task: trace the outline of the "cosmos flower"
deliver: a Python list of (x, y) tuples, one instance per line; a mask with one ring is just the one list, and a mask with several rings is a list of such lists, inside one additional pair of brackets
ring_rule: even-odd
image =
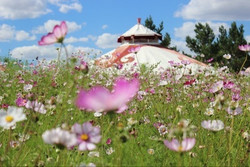
[(224, 123), (220, 120), (204, 120), (206, 121), (202, 121), (201, 126), (206, 129), (213, 131), (219, 131), (223, 129), (224, 129)]
[(32, 91), (30, 90), (34, 87), (30, 84), (26, 84), (28, 85), (24, 85), (24, 91), (27, 92)]
[(131, 81), (129, 81), (123, 78), (117, 78), (115, 82), (113, 88), (112, 92), (111, 92), (107, 89), (105, 87), (99, 86), (94, 87), (90, 90), (89, 91), (81, 90), (80, 91), (76, 100), (76, 106), (81, 109), (85, 109), (88, 111), (102, 112), (109, 111), (117, 111), (117, 113), (120, 113), (127, 109), (127, 103), (135, 96), (139, 89), (139, 80), (135, 78)]
[(36, 99), (36, 101), (28, 101), (25, 105), (25, 106), (27, 109), (31, 109), (35, 111), (36, 112), (38, 112), (42, 114), (46, 114), (47, 110), (45, 109), (44, 104), (43, 105), (40, 101), (39, 103)]
[(229, 60), (231, 57), (231, 55), (229, 54), (224, 54), (223, 57), (224, 58)]
[(138, 47), (132, 47), (127, 51), (130, 53), (135, 53), (136, 54), (141, 48), (141, 46), (136, 46)]
[(185, 138), (181, 143), (176, 139), (171, 140), (173, 141), (164, 140), (164, 142), (165, 146), (169, 148), (171, 150), (179, 152), (185, 152), (191, 150), (194, 146), (196, 141), (195, 138)]
[(20, 97), (19, 96), (16, 100), (16, 104), (18, 107), (22, 107), (26, 105), (27, 100)]
[(63, 148), (65, 147), (70, 148), (76, 145), (77, 144), (77, 140), (76, 135), (69, 132), (61, 129), (62, 128), (58, 128), (54, 129), (45, 131), (42, 135), (42, 137), (45, 143), (55, 145), (59, 147), (59, 148)]
[(239, 48), (241, 51), (246, 51), (244, 52), (250, 51), (250, 45), (240, 45)]
[(72, 132), (76, 134), (77, 138), (78, 145), (79, 145), (78, 149), (82, 151), (89, 150), (93, 150), (97, 147), (96, 146), (95, 144), (99, 143), (101, 139), (100, 130), (100, 128), (98, 127), (94, 127), (90, 122), (86, 122), (81, 125), (77, 123), (72, 127)]
[(242, 108), (240, 107), (236, 107), (238, 108), (233, 109), (230, 107), (229, 106), (226, 110), (228, 114), (233, 115), (238, 115), (242, 113)]
[(223, 81), (219, 81), (215, 83), (211, 86), (211, 87), (209, 91), (210, 93), (214, 93), (222, 89), (223, 87), (224, 82)]
[(1, 109), (0, 110), (0, 126), (6, 129), (9, 129), (15, 127), (16, 122), (17, 122), (21, 121), (26, 120), (26, 116), (23, 112), (23, 108), (19, 108), (11, 106), (9, 106), (7, 112)]
[(54, 26), (54, 27), (53, 31), (42, 37), (40, 41), (37, 43), (40, 45), (48, 45), (56, 43), (63, 43), (63, 41), (67, 33), (68, 29), (65, 21), (62, 21), (60, 25), (58, 25)]

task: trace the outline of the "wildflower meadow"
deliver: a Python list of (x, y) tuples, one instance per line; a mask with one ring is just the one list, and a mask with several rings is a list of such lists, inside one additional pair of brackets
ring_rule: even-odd
[[(190, 69), (185, 69), (186, 62), (160, 71), (142, 64), (133, 66), (129, 69), (113, 67), (105, 69), (98, 67), (91, 60), (87, 59), (88, 54), (80, 53), (71, 54), (64, 60), (58, 56), (58, 60), (48, 62), (48, 61), (38, 59), (29, 63), (6, 58), (1, 60), (0, 81), (0, 166), (249, 166), (249, 139), (250, 83), (250, 72), (242, 71), (238, 73), (232, 72), (226, 67), (218, 68), (214, 67), (199, 69), (195, 72)], [(67, 33), (67, 24), (63, 21), (60, 25), (55, 26), (53, 32), (44, 36), (38, 44), (43, 45), (58, 43), (62, 45), (61, 51), (65, 51), (63, 41)], [(248, 54), (249, 45), (239, 47)], [(225, 55), (225, 59), (230, 59), (230, 55)], [(184, 69), (186, 73), (180, 73), (180, 69)]]

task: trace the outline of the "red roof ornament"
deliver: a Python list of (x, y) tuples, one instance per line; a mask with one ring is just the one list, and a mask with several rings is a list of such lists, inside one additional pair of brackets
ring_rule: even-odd
[(137, 21), (138, 24), (141, 24), (141, 18), (138, 18)]

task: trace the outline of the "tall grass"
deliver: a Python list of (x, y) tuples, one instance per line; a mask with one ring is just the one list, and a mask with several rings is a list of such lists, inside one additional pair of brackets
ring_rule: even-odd
[[(26, 67), (22, 64), (15, 61), (8, 61), (5, 72), (0, 72), (0, 104), (3, 110), (7, 110), (7, 106), (16, 106), (17, 95), (30, 100), (36, 100), (44, 104), (47, 111), (44, 115), (24, 107), (27, 120), (17, 123), (15, 129), (0, 129), (0, 166), (79, 166), (85, 164), (93, 163), (97, 166), (248, 166), (249, 162), (248, 156), (249, 148), (249, 125), (250, 95), (249, 76), (231, 73), (226, 69), (218, 69), (211, 71), (204, 70), (192, 75), (183, 75), (180, 79), (176, 79), (176, 69), (167, 70), (160, 74), (156, 74), (151, 68), (143, 68), (141, 72), (131, 70), (121, 73), (115, 69), (109, 70), (103, 70), (93, 65), (89, 66), (89, 72), (74, 69), (78, 62), (72, 60), (68, 68), (62, 64), (58, 71), (55, 63), (45, 64), (39, 61), (36, 66)], [(116, 77), (121, 75), (131, 79), (138, 74), (140, 82), (140, 90), (137, 96), (129, 103), (129, 107), (124, 113), (118, 114), (112, 112), (96, 117), (93, 112), (79, 110), (75, 105), (75, 100), (80, 88), (89, 89), (96, 85), (103, 85), (111, 90)], [(71, 149), (60, 149), (55, 146), (44, 143), (42, 135), (45, 131), (58, 127), (70, 131), (73, 124), (77, 123), (81, 124), (90, 120), (94, 126), (100, 126), (102, 139), (94, 151), (80, 151), (75, 147)], [(182, 120), (188, 121), (188, 127), (193, 126), (188, 134), (196, 139), (196, 144), (190, 151), (181, 153), (170, 150), (164, 145), (163, 140), (169, 140), (173, 137), (179, 137), (176, 133), (170, 134), (173, 129), (179, 128)], [(200, 125), (203, 120), (221, 120), (225, 124), (224, 129), (216, 132), (205, 129)], [(235, 84), (231, 89), (223, 87), (213, 94), (209, 91), (216, 81), (231, 82)], [(228, 107), (234, 109), (239, 106), (243, 113), (234, 116), (227, 114)], [(159, 123), (167, 127), (168, 133), (160, 134), (158, 129), (153, 124)], [(28, 84), (34, 85), (30, 91), (25, 91), (24, 86)], [(213, 110), (213, 114), (205, 114), (209, 108)], [(107, 144), (107, 139), (111, 139), (111, 143)], [(195, 82), (188, 84), (193, 78)], [(240, 98), (234, 98), (237, 93)], [(158, 84), (164, 81), (166, 84)]]

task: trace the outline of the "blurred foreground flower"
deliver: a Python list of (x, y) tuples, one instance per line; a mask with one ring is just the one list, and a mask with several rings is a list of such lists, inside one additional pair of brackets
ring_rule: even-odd
[(88, 91), (82, 90), (81, 89), (79, 93), (76, 102), (76, 106), (82, 110), (86, 109), (88, 111), (100, 112), (117, 111), (117, 113), (120, 113), (127, 109), (127, 103), (135, 96), (139, 89), (139, 80), (135, 78), (131, 81), (127, 81), (126, 79), (122, 78), (118, 78), (115, 82), (113, 88), (112, 92), (111, 92), (107, 89), (105, 87), (97, 86)]
[(6, 129), (9, 129), (14, 127), (16, 123), (17, 122), (21, 121), (26, 120), (26, 116), (23, 112), (23, 109), (21, 108), (14, 107), (10, 106), (10, 108), (9, 106), (7, 112), (1, 109), (0, 110), (0, 126)]
[(61, 149), (65, 147), (70, 148), (76, 145), (77, 144), (77, 140), (76, 135), (69, 132), (61, 129), (62, 128), (58, 128), (54, 129), (45, 131), (42, 135), (42, 137), (45, 143), (49, 144), (53, 144), (57, 146), (57, 147)]
[(185, 138), (181, 143), (176, 139), (171, 140), (173, 141), (164, 140), (164, 142), (165, 146), (169, 148), (171, 150), (179, 152), (183, 152), (191, 150), (194, 146), (196, 141), (195, 138)]
[(79, 147), (78, 149), (82, 151), (89, 150), (93, 150), (97, 147), (96, 146), (95, 144), (100, 142), (101, 138), (100, 132), (100, 128), (98, 127), (93, 127), (91, 123), (90, 122), (86, 122), (81, 125), (77, 123), (72, 127), (72, 132), (76, 134), (77, 138), (77, 141), (79, 145)]
[(209, 120), (205, 121), (202, 121), (201, 126), (206, 129), (213, 131), (219, 131), (223, 129), (224, 129), (224, 123), (220, 120)]
[(53, 31), (42, 37), (40, 41), (37, 43), (40, 45), (48, 45), (56, 43), (63, 43), (63, 41), (67, 33), (68, 29), (65, 21), (62, 21), (60, 25), (58, 25), (54, 26)]

